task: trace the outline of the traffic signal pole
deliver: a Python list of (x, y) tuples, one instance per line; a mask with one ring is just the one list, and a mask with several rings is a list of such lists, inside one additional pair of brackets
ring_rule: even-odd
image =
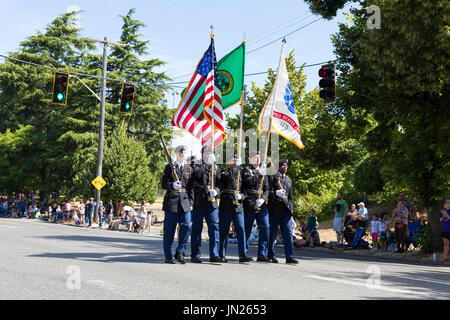
[[(104, 130), (105, 112), (106, 90), (106, 82), (107, 64), (107, 60), (108, 46), (113, 45), (123, 47), (125, 47), (129, 45), (109, 42), (106, 36), (103, 40), (99, 40), (88, 38), (85, 39), (94, 42), (99, 42), (103, 44), (103, 55), (102, 78), (102, 92), (100, 109), (99, 132), (99, 139), (97, 159), (97, 164), (96, 177), (102, 176), (103, 147), (104, 145)], [(100, 205), (101, 195), (101, 189), (97, 189), (95, 199), (96, 205), (94, 213), (94, 221), (98, 224), (98, 214)]]

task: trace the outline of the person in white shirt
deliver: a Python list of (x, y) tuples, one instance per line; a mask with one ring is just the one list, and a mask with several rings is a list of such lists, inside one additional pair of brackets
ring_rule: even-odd
[(139, 215), (141, 219), (142, 228), (141, 229), (141, 234), (143, 234), (148, 227), (150, 233), (150, 221), (147, 210), (145, 206), (146, 202), (142, 200), (141, 205), (141, 206), (139, 210)]
[(381, 252), (383, 252), (387, 251), (387, 234), (389, 227), (390, 222), (388, 218), (388, 214), (384, 211), (381, 215), (381, 216), (378, 226), (379, 224), (379, 229), (378, 229), (380, 236), (380, 242)]

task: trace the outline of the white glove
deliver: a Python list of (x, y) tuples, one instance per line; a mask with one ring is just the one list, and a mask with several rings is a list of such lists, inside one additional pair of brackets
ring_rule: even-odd
[(265, 175), (266, 171), (266, 167), (265, 165), (261, 165), (258, 170), (261, 175)]
[(208, 158), (207, 162), (210, 166), (211, 165), (216, 161), (216, 159), (214, 155), (215, 154), (211, 154)]
[(242, 163), (241, 158), (238, 158), (236, 161), (236, 166), (241, 166)]
[(217, 196), (217, 191), (215, 189), (211, 189), (210, 191), (209, 189), (209, 194), (212, 198), (213, 197)]
[(263, 199), (257, 199), (256, 202), (256, 207), (258, 207), (258, 208), (262, 206), (262, 204), (266, 201)]
[(242, 195), (239, 193), (238, 193), (234, 195), (235, 200), (241, 200), (242, 199)]
[(172, 186), (174, 190), (178, 190), (181, 189), (181, 185), (180, 181), (175, 181), (177, 182), (173, 182)]
[(283, 189), (278, 189), (280, 190), (276, 190), (276, 195), (279, 197), (284, 197), (285, 195), (285, 190)]

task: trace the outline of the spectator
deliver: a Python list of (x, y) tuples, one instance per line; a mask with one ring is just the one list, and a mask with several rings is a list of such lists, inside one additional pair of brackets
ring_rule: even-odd
[(109, 223), (108, 224), (113, 220), (114, 212), (114, 205), (112, 201), (113, 200), (109, 200), (107, 206), (106, 205), (105, 216), (105, 223)]
[(448, 263), (449, 242), (450, 238), (450, 199), (446, 199), (446, 206), (445, 208), (441, 210), (440, 216), (440, 220), (442, 223), (442, 229), (443, 249), (443, 263), (446, 264)]
[(84, 225), (85, 221), (85, 205), (83, 199), (82, 201), (81, 199), (80, 204), (78, 207), (78, 215), (80, 219), (80, 224), (83, 225)]
[(388, 237), (387, 233), (389, 229), (390, 222), (388, 217), (388, 213), (384, 212), (381, 214), (381, 218), (379, 222), (379, 228), (380, 242), (381, 252), (386, 252), (387, 250)]
[(96, 202), (93, 201), (93, 198), (90, 198), (88, 202), (87, 200), (85, 212), (85, 221), (87, 225), (88, 223), (87, 227), (91, 227), (92, 223), (92, 221), (95, 205), (96, 207)]
[(348, 212), (348, 207), (346, 202), (343, 198), (343, 196), (342, 192), (338, 192), (337, 196), (337, 200), (336, 204), (334, 208), (335, 216), (333, 226), (333, 230), (336, 232), (337, 236), (337, 246), (339, 247), (343, 247), (344, 236), (343, 235), (344, 222), (345, 216)]
[(319, 235), (317, 229), (317, 222), (316, 213), (314, 209), (310, 209), (310, 215), (308, 219), (307, 226), (309, 242), (309, 246), (312, 247), (318, 242), (320, 246), (320, 244)]
[(372, 247), (372, 251), (378, 251), (378, 240), (379, 224), (380, 222), (377, 214), (373, 214), (371, 224), (371, 229)]
[(306, 241), (307, 237), (307, 226), (302, 218), (301, 220), (300, 218), (299, 224), (300, 226), (299, 231), (295, 232), (294, 237), (294, 247), (298, 248), (301, 247), (305, 246)]
[(129, 211), (125, 211), (125, 214), (121, 222), (121, 224), (125, 225), (128, 231), (129, 231), (131, 227), (130, 226), (130, 225), (132, 221), (132, 219)]
[(103, 224), (105, 212), (105, 206), (104, 208), (103, 203), (101, 200), (99, 203), (98, 215), (99, 223), (99, 227), (101, 228)]
[(142, 225), (142, 221), (140, 217), (138, 215), (134, 214), (132, 218), (132, 220), (131, 227), (129, 231), (134, 232), (140, 233)]
[(6, 199), (5, 199), (2, 206), (2, 211), (3, 211), (2, 213), (3, 217), (7, 218), (5, 217), (7, 217), (8, 207), (8, 203)]
[(416, 214), (417, 210), (413, 204), (413, 203), (408, 200), (405, 192), (401, 192), (399, 195), (399, 201), (403, 201), (404, 205), (407, 209), (409, 214), (408, 217), (408, 221), (415, 221), (416, 217)]
[(79, 225), (81, 223), (80, 218), (78, 214), (79, 211), (77, 210), (72, 209), (72, 221), (73, 221), (75, 225)]
[(355, 217), (356, 225), (356, 229), (361, 229), (359, 228), (366, 229), (367, 222), (368, 216), (368, 211), (365, 207), (365, 206), (364, 202), (361, 202), (358, 204), (359, 208)]
[(351, 208), (346, 215), (345, 224), (346, 225), (351, 221), (353, 220), (354, 222), (357, 213), (356, 206), (357, 205), (353, 204), (352, 203)]
[(56, 205), (56, 210), (55, 208), (54, 214), (56, 219), (54, 219), (55, 224), (56, 223), (61, 219), (62, 219), (62, 213), (63, 215), (60, 205)]
[(22, 217), (23, 217), (25, 209), (25, 202), (24, 200), (20, 200), (19, 204), (18, 205), (18, 209), (20, 219)]
[(110, 223), (109, 225), (109, 229), (112, 230), (118, 230), (119, 227), (126, 215), (124, 211), (122, 211), (120, 215), (116, 218), (113, 218)]
[(141, 229), (143, 234), (148, 227), (150, 233), (150, 217), (145, 206), (145, 201), (141, 201), (141, 206), (139, 210), (139, 215), (141, 219), (142, 223), (142, 227)]
[(70, 222), (70, 214), (72, 207), (71, 208), (71, 203), (68, 201), (67, 201), (64, 206), (64, 210), (63, 211), (64, 215), (63, 218), (64, 216), (64, 221), (66, 222)]
[(393, 212), (393, 216), (395, 224), (395, 239), (397, 247), (396, 253), (401, 253), (405, 252), (406, 248), (406, 241), (408, 237), (408, 226), (407, 228), (409, 214), (408, 210), (405, 205), (403, 201), (399, 201), (396, 207)]

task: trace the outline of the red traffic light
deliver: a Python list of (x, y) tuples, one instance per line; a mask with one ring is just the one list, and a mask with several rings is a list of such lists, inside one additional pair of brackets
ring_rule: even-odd
[(328, 68), (321, 68), (318, 73), (320, 77), (331, 77), (332, 75), (332, 70)]

